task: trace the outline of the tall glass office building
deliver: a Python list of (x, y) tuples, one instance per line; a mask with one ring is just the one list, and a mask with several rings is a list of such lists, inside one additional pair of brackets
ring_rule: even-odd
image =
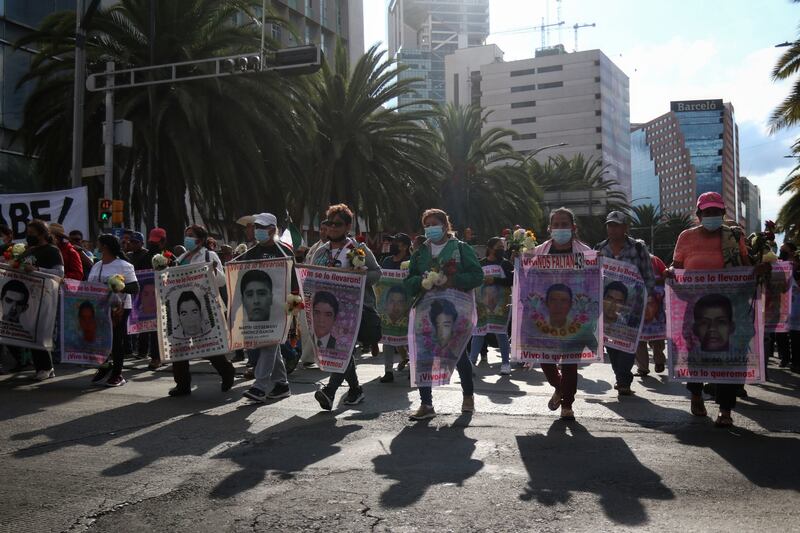
[(632, 197), (632, 206), (651, 204), (658, 208), (660, 207), (660, 179), (656, 171), (656, 165), (651, 153), (651, 148), (647, 141), (646, 131), (640, 128), (632, 130), (630, 145), (631, 169)]
[(18, 192), (31, 189), (32, 184), (36, 185), (33, 161), (23, 156), (22, 149), (18, 142), (12, 142), (12, 137), (22, 124), (25, 103), (32, 89), (32, 84), (27, 84), (17, 87), (19, 82), (29, 69), (35, 50), (28, 48), (14, 49), (14, 43), (39, 25), (45, 17), (58, 10), (75, 10), (76, 0), (0, 0), (0, 177), (0, 192)]

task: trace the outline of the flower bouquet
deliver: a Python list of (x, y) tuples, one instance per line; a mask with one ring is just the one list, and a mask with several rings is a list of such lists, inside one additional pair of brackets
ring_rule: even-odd
[(360, 243), (356, 246), (350, 246), (347, 255), (347, 257), (350, 262), (351, 266), (356, 269), (366, 269), (366, 247), (364, 243)]
[(409, 270), (410, 266), (410, 260), (405, 261), (401, 262), (400, 267), (401, 270)]
[(538, 243), (535, 233), (531, 230), (527, 230), (520, 228), (513, 232), (508, 249), (512, 254), (514, 253), (521, 254), (536, 247)]
[(118, 293), (123, 291), (125, 287), (125, 281), (124, 277), (120, 274), (114, 274), (108, 278), (107, 282), (109, 289), (113, 292)]
[(8, 264), (14, 268), (19, 268), (24, 254), (26, 250), (26, 245), (22, 243), (17, 243), (8, 247), (4, 253), (3, 256), (5, 260)]
[(154, 255), (151, 261), (152, 265), (155, 270), (162, 270), (166, 268), (171, 265), (175, 258), (173, 254), (170, 251), (166, 250), (163, 253)]
[(286, 308), (287, 309), (287, 313), (293, 316), (297, 316), (301, 310), (305, 309), (303, 298), (298, 294), (293, 293), (288, 296)]
[(234, 256), (237, 256), (246, 253), (248, 249), (247, 244), (244, 243), (238, 244), (234, 250)]

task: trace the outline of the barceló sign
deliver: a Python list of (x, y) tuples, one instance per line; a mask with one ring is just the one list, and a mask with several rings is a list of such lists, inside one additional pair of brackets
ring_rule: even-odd
[(716, 111), (721, 111), (723, 108), (723, 99), (716, 99), (714, 100), (703, 100), (681, 101), (675, 101), (671, 102), (671, 111), (677, 112)]

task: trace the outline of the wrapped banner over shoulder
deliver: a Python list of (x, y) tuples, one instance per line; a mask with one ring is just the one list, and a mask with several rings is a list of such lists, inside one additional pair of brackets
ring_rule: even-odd
[(367, 274), (357, 271), (315, 266), (304, 266), (296, 268), (306, 311), (306, 316), (316, 357), (321, 370), (336, 373), (343, 373), (347, 368), (356, 342), (361, 319), (363, 298)]
[(157, 331), (157, 311), (156, 298), (155, 275), (153, 270), (136, 271), (136, 275), (139, 286), (139, 292), (132, 299), (132, 308), (128, 319), (127, 330), (128, 334), (134, 334)]
[(111, 352), (113, 339), (112, 332), (111, 309), (108, 286), (104, 284), (84, 282), (65, 279), (62, 287), (61, 340), (61, 359), (63, 363), (102, 365)]
[(675, 270), (675, 279), (669, 281), (666, 290), (667, 312), (667, 333), (670, 377), (679, 381), (696, 382), (741, 383), (763, 382), (765, 378), (764, 369), (763, 320), (761, 291), (751, 266), (715, 271), (695, 271)]
[(764, 293), (764, 327), (766, 332), (774, 332), (781, 333), (789, 331), (789, 317), (791, 310), (791, 297), (792, 263), (787, 261), (779, 261), (772, 264), (771, 274)]
[(587, 364), (602, 361), (603, 343), (603, 325), (600, 310), (602, 294), (602, 282), (600, 265), (595, 251), (580, 253), (544, 255), (527, 253), (518, 260), (513, 288), (512, 356), (515, 361), (547, 363), (568, 363)]
[[(477, 313), (477, 323), (472, 335), (482, 336), (488, 334), (506, 334), (511, 312), (511, 287), (498, 284), (485, 282), (482, 286), (475, 289), (475, 293)], [(505, 273), (500, 265), (483, 265), (484, 278), (505, 279)]]
[(423, 295), (412, 309), (409, 318), (409, 354), (411, 387), (439, 386), (448, 384), (458, 361), (464, 352), (477, 320), (473, 291), (465, 292), (454, 289), (428, 291)]
[(652, 291), (647, 294), (647, 302), (645, 307), (644, 316), (641, 333), (639, 338), (640, 342), (662, 340), (666, 340), (666, 322), (665, 299), (665, 290), (663, 285), (656, 285)]
[(409, 300), (402, 281), (408, 276), (408, 270), (382, 270), (382, 275), (379, 282), (374, 287), (376, 295), (377, 311), (381, 318), (382, 344), (392, 346), (408, 346)]
[(287, 310), (287, 301), (290, 288), (292, 260), (288, 258), (278, 259), (230, 262), (225, 267), (227, 282), (229, 317), (229, 324), (231, 335), (231, 350), (255, 348), (282, 343), (287, 336), (289, 324)]
[(603, 276), (603, 309), (604, 341), (605, 345), (628, 353), (635, 353), (638, 347), (639, 337), (644, 317), (644, 311), (646, 299), (646, 287), (637, 267), (633, 264), (603, 257), (601, 261)]
[(229, 353), (228, 331), (223, 311), (223, 304), (214, 280), (211, 262), (174, 267), (156, 273), (158, 317), (158, 334), (162, 360), (167, 361), (178, 361)]
[(51, 351), (54, 347), (53, 338), (59, 295), (60, 278), (37, 272), (30, 273), (0, 265), (0, 310), (3, 314), (0, 318), (0, 344)]
[(67, 231), (79, 230), (86, 236), (90, 235), (87, 187), (79, 187), (73, 189), (38, 193), (6, 194), (0, 195), (0, 223), (7, 225), (13, 230), (13, 240), (21, 240), (25, 238), (26, 224), (33, 219), (39, 219), (48, 222), (56, 222), (64, 226)]

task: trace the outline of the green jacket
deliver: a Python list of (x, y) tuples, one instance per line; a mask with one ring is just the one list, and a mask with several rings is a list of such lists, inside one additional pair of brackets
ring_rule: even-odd
[[(457, 273), (452, 278), (452, 286), (463, 291), (469, 291), (482, 285), (484, 280), (483, 270), (472, 247), (452, 237), (442, 250), (438, 258), (439, 264), (443, 265), (451, 259), (455, 259), (458, 267)], [(429, 270), (433, 261), (430, 244), (428, 241), (411, 256), (408, 275), (403, 282), (407, 292), (412, 299), (417, 299), (423, 291), (421, 284), (423, 274)]]

